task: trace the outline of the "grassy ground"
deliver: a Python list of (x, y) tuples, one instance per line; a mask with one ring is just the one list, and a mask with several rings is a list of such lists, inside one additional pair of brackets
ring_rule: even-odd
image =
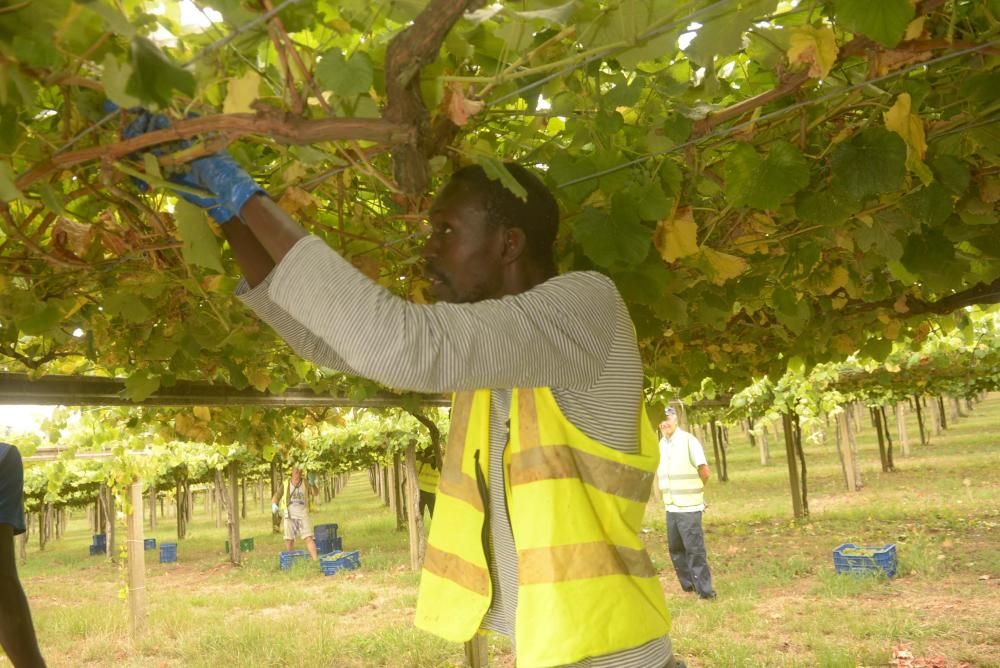
[[(872, 427), (861, 433), (864, 491), (845, 493), (833, 445), (807, 447), (811, 520), (792, 524), (784, 448), (773, 447), (772, 465), (762, 468), (744, 436), (734, 431), (729, 455), (730, 483), (710, 483), (705, 521), (709, 557), (720, 598), (706, 604), (679, 590), (667, 556), (661, 508), (650, 504), (645, 534), (674, 618), (674, 649), (693, 666), (892, 666), (893, 649), (904, 648), (930, 667), (1000, 666), (1000, 472), (1000, 395), (995, 395), (926, 446), (914, 445), (911, 458), (896, 452), (897, 472), (881, 474)], [(341, 497), (320, 507), (313, 522), (339, 522), (346, 549), (361, 550), (363, 569), (325, 578), (313, 564), (300, 563), (290, 572), (279, 571), (277, 555), (284, 545), (269, 529), (269, 517), (253, 502), (242, 533), (257, 540), (242, 569), (230, 568), (222, 551), (226, 533), (197, 507), (190, 538), (180, 543), (178, 563), (159, 565), (153, 551), (146, 554), (149, 629), (138, 643), (129, 639), (126, 605), (120, 595), (125, 581), (124, 569), (86, 555), (91, 533), (79, 512), (65, 537), (40, 554), (32, 543), (21, 576), (31, 604), (44, 653), (52, 666), (453, 666), (461, 664), (462, 649), (412, 627), (418, 576), (408, 571), (407, 539), (371, 492), (365, 474), (357, 474)], [(901, 574), (893, 580), (834, 575), (830, 550), (844, 542), (898, 545)], [(508, 641), (494, 637), (490, 643), (493, 665), (514, 666)], [(173, 521), (168, 517), (152, 535), (161, 542), (173, 539)], [(912, 415), (908, 433), (918, 433)]]

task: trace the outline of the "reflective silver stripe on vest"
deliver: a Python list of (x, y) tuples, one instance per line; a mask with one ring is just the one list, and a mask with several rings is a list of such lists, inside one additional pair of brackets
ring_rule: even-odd
[(483, 501), (475, 479), (463, 472), (462, 468), (469, 423), (474, 395), (474, 392), (461, 392), (454, 396), (448, 441), (438, 485), (438, 492), (466, 502), (480, 512), (484, 511)]
[(601, 542), (593, 542), (518, 550), (519, 564), (519, 581), (521, 585), (541, 584), (615, 575), (628, 575), (634, 577), (655, 577), (657, 573), (647, 552), (643, 549), (633, 549)]
[(645, 502), (649, 496), (654, 473), (602, 458), (565, 445), (555, 445), (537, 447), (511, 454), (509, 478), (511, 487), (542, 480), (576, 478), (600, 491), (633, 501)]
[(439, 549), (429, 544), (426, 550), (423, 566), (424, 570), (446, 579), (484, 597), (490, 594), (490, 578), (488, 570), (451, 553)]

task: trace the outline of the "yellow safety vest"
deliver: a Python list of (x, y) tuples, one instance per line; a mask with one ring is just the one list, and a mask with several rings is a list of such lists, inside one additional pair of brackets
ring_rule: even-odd
[(418, 472), (418, 487), (421, 491), (429, 493), (435, 493), (439, 482), (439, 471), (432, 465), (428, 463), (421, 463)]
[[(640, 409), (640, 453), (620, 453), (586, 436), (563, 416), (549, 387), (517, 389), (512, 392), (509, 445), (504, 455), (507, 500), (518, 563), (519, 576), (515, 631), (519, 667), (559, 666), (641, 645), (669, 633), (670, 618), (656, 571), (638, 535), (659, 457), (657, 441)], [(416, 626), (454, 642), (466, 642), (477, 632), (493, 597), (487, 564), (484, 501), (487, 496), (490, 390), (460, 393), (454, 396), (450, 432), (424, 564), (416, 613)]]
[(704, 505), (703, 483), (696, 467), (691, 459), (689, 445), (690, 434), (678, 428), (668, 445), (668, 454), (666, 470), (660, 472), (659, 481), (665, 504), (680, 507)]

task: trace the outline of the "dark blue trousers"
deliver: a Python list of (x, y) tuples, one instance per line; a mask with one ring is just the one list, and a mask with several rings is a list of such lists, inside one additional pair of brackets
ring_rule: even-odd
[(704, 540), (702, 524), (702, 511), (696, 512), (667, 512), (666, 516), (670, 556), (681, 587), (686, 591), (697, 591), (699, 596), (708, 597), (714, 593)]

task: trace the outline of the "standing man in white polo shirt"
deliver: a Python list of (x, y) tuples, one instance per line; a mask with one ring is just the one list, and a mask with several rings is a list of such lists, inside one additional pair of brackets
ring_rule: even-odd
[(702, 515), (705, 508), (703, 487), (711, 475), (702, 445), (694, 435), (679, 428), (677, 415), (674, 407), (666, 407), (664, 420), (658, 425), (661, 433), (658, 479), (666, 509), (666, 518), (670, 556), (682, 589), (687, 592), (696, 592), (701, 599), (713, 599), (717, 596), (713, 588), (702, 527)]

